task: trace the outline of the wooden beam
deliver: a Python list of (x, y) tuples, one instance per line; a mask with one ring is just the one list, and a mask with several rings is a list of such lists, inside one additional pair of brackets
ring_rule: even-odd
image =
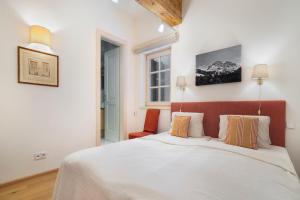
[(175, 26), (181, 24), (182, 22), (182, 0), (136, 0), (138, 3), (156, 15), (161, 18), (161, 20), (165, 22), (171, 26)]

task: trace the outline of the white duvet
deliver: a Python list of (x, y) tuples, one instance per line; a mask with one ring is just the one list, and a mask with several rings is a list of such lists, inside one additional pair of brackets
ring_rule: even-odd
[(273, 146), (269, 149), (254, 150), (228, 145), (211, 138), (192, 138), (186, 139), (173, 137), (165, 133), (152, 136), (126, 141), (85, 150), (72, 154), (65, 159), (60, 169), (54, 196), (54, 200), (251, 200), (300, 200), (300, 187), (299, 180), (285, 148)]

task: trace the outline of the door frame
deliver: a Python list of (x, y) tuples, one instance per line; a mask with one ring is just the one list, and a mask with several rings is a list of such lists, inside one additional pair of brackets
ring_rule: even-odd
[(126, 76), (121, 76), (121, 74), (126, 74), (125, 71), (127, 65), (126, 61), (128, 56), (129, 48), (127, 41), (114, 35), (99, 29), (97, 29), (96, 34), (96, 146), (101, 146), (101, 40), (104, 39), (107, 41), (117, 45), (120, 47), (120, 70), (119, 68), (120, 76), (119, 86), (120, 92), (119, 104), (120, 106), (120, 111), (119, 115), (120, 119), (120, 131), (119, 135), (121, 141), (127, 138), (126, 129), (127, 131), (127, 119), (125, 114), (126, 104), (125, 92), (126, 84)]

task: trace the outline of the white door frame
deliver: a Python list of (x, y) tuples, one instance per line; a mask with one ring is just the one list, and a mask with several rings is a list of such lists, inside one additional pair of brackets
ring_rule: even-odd
[(123, 140), (127, 138), (126, 129), (127, 131), (126, 104), (125, 92), (126, 84), (126, 76), (122, 76), (122, 74), (126, 74), (127, 62), (128, 55), (129, 49), (127, 41), (113, 35), (97, 28), (96, 39), (96, 146), (101, 145), (101, 39), (105, 39), (105, 40), (117, 45), (120, 46), (120, 99), (119, 97), (120, 105), (120, 140)]

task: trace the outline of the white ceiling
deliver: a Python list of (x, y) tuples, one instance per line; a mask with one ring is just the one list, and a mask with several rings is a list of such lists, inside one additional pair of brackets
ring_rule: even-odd
[(138, 17), (147, 14), (149, 11), (144, 8), (140, 5), (134, 0), (119, 0), (119, 3), (117, 5), (121, 10), (127, 13), (133, 17)]

